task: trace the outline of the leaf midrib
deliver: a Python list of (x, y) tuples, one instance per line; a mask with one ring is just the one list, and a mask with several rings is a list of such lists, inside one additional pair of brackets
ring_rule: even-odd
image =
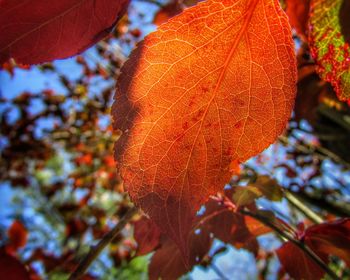
[(38, 26), (33, 29), (32, 29), (18, 37), (10, 43), (1, 49), (0, 50), (1, 51), (6, 50), (4, 49), (9, 49), (15, 44), (19, 41), (31, 34), (39, 30), (43, 27), (50, 24), (51, 23), (62, 17), (63, 17), (67, 14), (81, 5), (82, 5), (82, 3), (90, 0), (82, 0), (70, 8), (64, 11), (58, 15), (44, 22)]
[[(200, 127), (199, 125), (198, 131), (194, 139), (193, 144), (189, 153), (188, 159), (184, 170), (186, 170), (186, 175), (182, 176), (184, 181), (188, 173), (188, 168), (190, 161), (192, 157), (193, 151), (201, 130), (205, 119), (208, 113), (210, 107), (215, 98), (227, 71), (228, 67), (237, 48), (239, 43), (240, 43), (242, 38), (245, 33), (250, 22), (254, 12), (257, 5), (260, 0), (253, 0), (249, 3), (243, 23), (238, 34), (233, 42), (230, 52), (225, 62), (221, 71), (211, 98), (207, 105), (206, 109), (201, 120)], [(166, 210), (169, 225), (171, 226), (171, 223), (169, 223), (169, 214)], [(181, 226), (181, 222), (179, 225), (179, 232), (182, 232)], [(184, 241), (182, 236), (180, 236), (181, 243)], [(182, 195), (182, 189), (180, 195), (180, 200)], [(181, 211), (178, 211), (178, 215), (180, 215)]]

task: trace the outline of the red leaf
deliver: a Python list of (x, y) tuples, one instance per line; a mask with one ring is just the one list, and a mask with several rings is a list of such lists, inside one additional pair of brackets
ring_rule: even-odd
[(348, 218), (313, 226), (307, 229), (304, 237), (305, 243), (315, 251), (326, 254), (333, 255), (337, 256), (343, 259), (346, 263), (349, 268), (350, 266), (350, 218)]
[[(343, 259), (349, 267), (350, 265), (350, 218), (346, 218), (337, 221), (324, 223), (322, 224), (311, 226), (302, 234), (300, 239), (309, 247), (327, 264), (329, 255), (337, 256)], [(278, 256), (285, 270), (293, 277), (297, 279), (304, 279), (308, 280), (321, 279), (325, 272), (317, 266), (304, 252), (289, 242), (287, 242), (280, 248), (277, 251)]]
[(88, 154), (85, 154), (76, 158), (75, 161), (78, 165), (92, 165), (93, 161), (93, 155), (90, 153), (86, 153)]
[(20, 221), (16, 220), (15, 220), (10, 227), (7, 232), (9, 239), (9, 243), (6, 248), (13, 252), (22, 247), (24, 247), (27, 241), (28, 232), (24, 226)]
[(259, 222), (253, 218), (248, 216), (244, 216), (245, 224), (249, 232), (254, 236), (258, 236), (266, 234), (272, 232), (271, 228), (270, 228)]
[[(204, 214), (197, 216), (193, 224), (192, 230), (189, 239), (190, 255), (189, 260), (184, 260), (181, 252), (174, 242), (164, 235), (161, 239), (161, 245), (152, 258), (149, 268), (150, 279), (177, 279), (182, 275), (190, 271), (196, 265), (201, 264), (206, 265), (210, 258), (208, 254), (214, 239), (219, 239), (225, 243), (230, 244), (238, 248), (244, 248), (256, 254), (259, 249), (256, 237), (271, 231), (262, 225), (248, 219), (242, 215), (231, 210), (225, 205), (211, 199), (205, 206), (205, 210)], [(145, 235), (150, 234), (145, 232)]]
[[(280, 261), (283, 267), (288, 274), (295, 279), (314, 280), (321, 279), (325, 273), (321, 268), (317, 265), (300, 249), (293, 244), (288, 242), (281, 247), (277, 250), (277, 254)], [(326, 261), (328, 257), (322, 256), (323, 260)]]
[(231, 162), (242, 162), (259, 153), (269, 146), (283, 130), (291, 113), (295, 92), (296, 70), (294, 48), (288, 21), (277, 0), (208, 0), (188, 9), (161, 26), (159, 30), (145, 38), (124, 66), (118, 82), (113, 112), (115, 128), (123, 132), (115, 147), (118, 168), (124, 180), (124, 185), (134, 202), (144, 210), (158, 226), (180, 246), (183, 253), (188, 256), (188, 239), (193, 219), (197, 210), (210, 196), (221, 190), (231, 177)]
[(1, 279), (12, 280), (28, 280), (30, 279), (29, 274), (24, 265), (16, 259), (16, 258), (5, 253), (1, 250), (0, 253), (0, 275)]
[(102, 39), (109, 33), (116, 23), (118, 19), (122, 16), (130, 0), (114, 0), (104, 1), (82, 0), (63, 0), (57, 1), (35, 0), (1, 0), (0, 5), (0, 65), (10, 58), (14, 58), (17, 62), (25, 64), (35, 64), (50, 61), (56, 59), (66, 58), (80, 53)]
[(177, 246), (174, 242), (169, 239), (168, 238), (160, 249), (158, 249), (152, 257), (148, 270), (150, 280), (166, 279), (168, 280), (173, 279), (178, 279), (182, 275), (189, 271), (188, 270), (185, 265), (181, 254)]
[(135, 222), (134, 225), (134, 237), (138, 245), (137, 251), (137, 255), (145, 255), (153, 251), (159, 246), (160, 240), (160, 231), (158, 228), (152, 221), (145, 217), (142, 217), (142, 218)]

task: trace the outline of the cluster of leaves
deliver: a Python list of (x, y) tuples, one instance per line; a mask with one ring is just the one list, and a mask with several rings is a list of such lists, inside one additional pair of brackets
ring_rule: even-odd
[[(345, 194), (349, 191), (349, 182), (324, 170), (329, 159), (342, 171), (349, 169), (349, 105), (345, 101), (349, 101), (349, 31), (346, 16), (349, 6), (346, 1), (313, 0), (309, 1), (285, 1), (289, 21), (296, 31), (295, 41), (301, 45), (296, 58), (288, 20), (277, 0), (205, 1), (194, 6), (197, 1), (174, 1), (160, 7), (154, 18), (154, 24), (160, 24), (172, 18), (139, 44), (121, 70), (113, 107), (114, 131), (109, 118), (111, 100), (115, 87), (113, 81), (124, 60), (110, 46), (116, 43), (132, 49), (143, 31), (131, 28), (124, 18), (108, 38), (96, 46), (98, 61), (92, 60), (86, 55), (75, 58), (83, 73), (75, 81), (63, 74), (58, 75), (66, 94), (58, 94), (50, 89), (37, 94), (23, 93), (15, 98), (2, 98), (1, 133), (6, 143), (1, 149), (1, 180), (26, 189), (28, 195), (45, 200), (36, 211), (46, 213), (46, 219), (64, 227), (58, 255), (39, 248), (31, 249), (24, 262), (29, 270), (31, 279), (41, 279), (34, 265), (40, 261), (45, 274), (69, 274), (76, 268), (80, 254), (85, 253), (84, 238), (101, 239), (114, 222), (118, 221), (130, 206), (123, 189), (127, 190), (133, 202), (148, 215), (134, 222), (134, 240), (129, 227), (112, 242), (109, 253), (115, 267), (120, 267), (134, 258), (154, 252), (149, 267), (150, 279), (175, 279), (188, 272), (195, 266), (210, 268), (214, 260), (230, 246), (250, 251), (262, 265), (259, 272), (265, 278), (274, 251), (281, 262), (280, 277), (287, 273), (297, 279), (320, 279), (327, 272), (336, 277), (325, 265), (329, 263), (345, 278), (349, 273), (342, 262), (349, 266), (350, 222)], [(0, 63), (14, 77), (21, 64), (34, 64), (74, 55), (93, 45), (108, 34), (127, 8), (129, 1), (106, 1), (94, 6), (94, 1), (65, 1), (52, 5), (39, 0), (19, 4), (15, 1), (0, 1)], [(28, 279), (28, 271), (16, 258), (21, 255), (18, 250), (26, 244), (26, 224), (16, 220), (7, 232), (8, 240), (2, 243), (0, 270), (8, 274), (18, 270), (19, 279)], [(266, 169), (264, 155), (258, 157), (253, 165), (239, 165), (267, 148), (284, 130), (293, 108), (297, 81), (297, 94), (294, 115), (285, 134), (275, 147), (280, 158), (271, 160), (273, 167)], [(294, 217), (259, 209), (263, 199), (273, 202), (287, 200)], [(287, 240), (280, 247), (265, 251), (256, 238), (272, 232)], [(53, 124), (50, 129), (40, 132), (40, 121), (50, 119)], [(271, 180), (276, 170), (283, 170), (287, 180)], [(40, 67), (43, 72), (60, 73), (51, 63)], [(34, 114), (30, 111), (38, 99), (45, 108)], [(113, 145), (116, 140), (115, 156), (118, 170), (124, 181), (123, 187), (117, 173), (113, 155)], [(19, 114), (15, 122), (9, 118), (14, 109)], [(222, 241), (222, 248), (213, 246), (215, 240)], [(92, 93), (97, 80), (99, 93)], [(230, 186), (222, 190), (234, 173)], [(86, 279), (92, 279), (95, 273), (86, 275)]]

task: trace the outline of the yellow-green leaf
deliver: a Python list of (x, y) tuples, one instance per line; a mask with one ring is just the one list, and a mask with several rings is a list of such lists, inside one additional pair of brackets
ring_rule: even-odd
[(313, 0), (311, 3), (311, 16), (309, 22), (309, 39), (312, 54), (318, 65), (318, 71), (321, 77), (332, 84), (336, 91), (339, 99), (345, 101), (350, 101), (350, 67), (349, 44), (350, 39), (349, 22), (348, 18), (350, 14), (350, 0)]

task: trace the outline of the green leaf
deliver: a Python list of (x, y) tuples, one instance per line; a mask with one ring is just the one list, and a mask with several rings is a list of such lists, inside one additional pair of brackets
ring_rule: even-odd
[(283, 192), (281, 187), (276, 180), (273, 179), (268, 176), (259, 176), (253, 186), (259, 189), (263, 195), (264, 196), (268, 199), (272, 201), (281, 201), (283, 197)]
[(232, 199), (236, 206), (238, 207), (247, 205), (253, 203), (255, 199), (256, 199), (262, 196), (262, 195), (261, 191), (257, 188), (253, 186), (249, 186), (243, 187), (239, 186), (235, 186), (234, 189), (234, 193)]

